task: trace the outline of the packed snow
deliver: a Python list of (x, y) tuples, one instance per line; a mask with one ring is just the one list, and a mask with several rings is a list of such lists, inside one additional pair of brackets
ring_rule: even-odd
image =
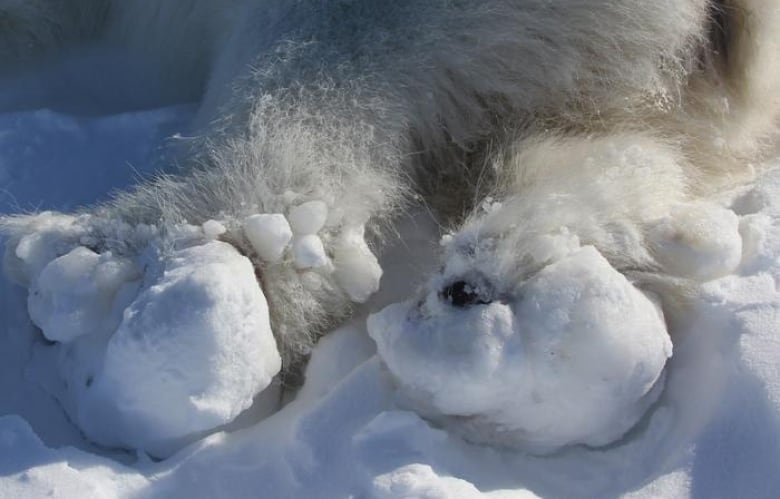
[(323, 201), (310, 201), (294, 207), (290, 211), (288, 219), (293, 232), (297, 235), (302, 236), (316, 234), (322, 229), (326, 222), (328, 213), (327, 206)]
[[(269, 386), (282, 365), (271, 330), (266, 300), (254, 276), (252, 264), (227, 243), (214, 241), (174, 252), (162, 261), (155, 255), (144, 255), (143, 261), (135, 263), (79, 247), (47, 264), (29, 291), (29, 315), (52, 345), (36, 345), (34, 352), (36, 366), (56, 365), (58, 377), (44, 386), (91, 441), (107, 446), (140, 449), (159, 457), (166, 456), (208, 431), (227, 423), (251, 405), (255, 396)], [(138, 269), (142, 266), (147, 269), (143, 279)]]
[(343, 229), (334, 248), (334, 258), (335, 274), (337, 281), (355, 303), (364, 303), (370, 298), (372, 294), (378, 291), (383, 273), (383, 269), (365, 241), (364, 226), (348, 226)]
[(329, 264), (329, 259), (326, 253), (321, 239), (316, 234), (308, 234), (295, 239), (293, 243), (293, 252), (296, 268), (303, 269), (324, 267)]
[(268, 262), (275, 262), (282, 258), (285, 250), (291, 241), (293, 234), (287, 219), (281, 214), (256, 214), (246, 218), (243, 223), (244, 233), (261, 259)]
[(132, 262), (126, 259), (113, 257), (110, 252), (100, 255), (87, 248), (80, 246), (68, 253), (53, 260), (44, 267), (32, 284), (28, 298), (28, 307), (32, 322), (37, 325), (48, 340), (64, 343), (69, 343), (81, 336), (91, 334), (100, 334), (102, 330), (111, 328), (117, 324), (108, 324), (116, 295), (124, 285), (138, 279), (141, 275)]
[(514, 302), (497, 302), (455, 310), (434, 292), (419, 305), (414, 301), (389, 307), (369, 319), (368, 330), (378, 347), (378, 353), (415, 407), (432, 417), (451, 416), (468, 439), (495, 445), (519, 447), (527, 451), (548, 453), (570, 444), (606, 445), (621, 438), (645, 413), (662, 391), (663, 370), (673, 348), (659, 308), (607, 262), (593, 247), (584, 247), (543, 269), (517, 292), (522, 298)]
[[(403, 302), (424, 279), (437, 251), (438, 229), (422, 211), (403, 222), (400, 239), (378, 261), (366, 245), (363, 225), (350, 226), (338, 234), (330, 269), (316, 248), (330, 214), (317, 200), (291, 204), (286, 214), (250, 216), (241, 227), (262, 260), (291, 257), (303, 267), (324, 266), (356, 302), (367, 302), (348, 323), (320, 340), (307, 367), (306, 382), (292, 400), (282, 400), (272, 381), (280, 362), (270, 327), (267, 304), (249, 260), (219, 238), (229, 230), (220, 220), (180, 228), (181, 247), (151, 249), (135, 260), (97, 250), (85, 236), (81, 218), (43, 213), (36, 218), (40, 230), (20, 241), (7, 242), (6, 275), (30, 288), (30, 292), (4, 279), (0, 343), (0, 497), (420, 497), (433, 498), (630, 497), (773, 498), (780, 489), (780, 338), (776, 335), (780, 316), (780, 160), (754, 183), (706, 206), (682, 206), (656, 227), (657, 254), (702, 278), (714, 278), (689, 302), (673, 348), (654, 296), (640, 293), (595, 250), (565, 233), (542, 236), (533, 246), (536, 261), (553, 262), (525, 285), (526, 300), (487, 303), (455, 314), (438, 313), (442, 297), (428, 296), (427, 315), (418, 314), (417, 302)], [(126, 162), (150, 172), (149, 156), (187, 121), (192, 109), (180, 105), (116, 115), (78, 116), (26, 109), (0, 114), (0, 188), (14, 198), (1, 207), (5, 212), (35, 206), (64, 210), (103, 199), (109, 189), (127, 185), (138, 172)], [(478, 412), (507, 431), (487, 436), (468, 416)], [(154, 227), (116, 228), (135, 231), (153, 240)], [(10, 136), (31, 138), (21, 153), (18, 141), (3, 140)], [(499, 438), (504, 446), (474, 443)], [(428, 418), (424, 406), (440, 414)]]
[(210, 240), (215, 240), (227, 232), (227, 228), (221, 223), (217, 221), (213, 220), (209, 220), (204, 222), (201, 227), (205, 237)]

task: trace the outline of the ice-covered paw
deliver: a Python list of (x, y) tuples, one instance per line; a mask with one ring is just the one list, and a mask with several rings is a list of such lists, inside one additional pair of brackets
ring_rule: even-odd
[(710, 203), (694, 203), (678, 204), (672, 208), (670, 215), (652, 224), (648, 232), (649, 249), (665, 271), (674, 275), (704, 281), (715, 279), (733, 272), (741, 262), (743, 241), (740, 234), (739, 219), (733, 211)]
[(327, 204), (318, 199), (291, 206), (286, 214), (255, 214), (243, 219), (243, 233), (260, 260), (271, 265), (287, 260), (299, 271), (313, 271), (332, 276), (337, 284), (353, 302), (364, 303), (378, 288), (382, 273), (381, 267), (365, 240), (364, 222), (352, 223), (330, 215)]
[(228, 423), (252, 404), (253, 397), (270, 385), (282, 364), (271, 329), (266, 301), (256, 279), (252, 263), (232, 246), (224, 242), (210, 241), (161, 255), (152, 247), (134, 260), (99, 254), (80, 246), (48, 263), (30, 286), (30, 315), (54, 344), (46, 347), (54, 356), (62, 386), (55, 394), (87, 437), (103, 445), (143, 449), (157, 456), (165, 456), (210, 430)]
[(402, 402), (473, 441), (515, 447), (542, 454), (570, 444), (602, 445), (618, 440), (639, 420), (661, 392), (665, 364), (673, 349), (661, 312), (654, 302), (612, 267), (595, 248), (588, 246), (572, 251), (523, 282), (502, 282), (500, 274), (492, 277), (467, 271), (433, 280), (440, 289), (430, 289), (421, 300), (392, 305), (369, 318), (369, 333), (376, 342), (379, 354), (398, 386)]

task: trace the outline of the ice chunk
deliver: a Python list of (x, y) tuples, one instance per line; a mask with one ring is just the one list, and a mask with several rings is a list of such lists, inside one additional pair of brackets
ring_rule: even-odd
[[(72, 392), (77, 398), (73, 404), (77, 412), (74, 419), (89, 438), (104, 445), (140, 448), (159, 456), (165, 456), (200, 433), (225, 424), (251, 405), (254, 396), (269, 385), (280, 369), (281, 361), (270, 326), (267, 304), (255, 277), (251, 262), (226, 243), (214, 242), (178, 251), (164, 261), (159, 273), (126, 310), (120, 325), (106, 345), (103, 362), (91, 362), (100, 367), (86, 383), (79, 381), (80, 389)], [(62, 376), (75, 386), (74, 373), (66, 372)]]
[(707, 203), (691, 203), (676, 206), (672, 215), (659, 221), (650, 231), (650, 244), (654, 254), (667, 271), (681, 276), (705, 281), (726, 275), (734, 271), (742, 259), (742, 241), (739, 230), (739, 219), (733, 211)]
[(212, 240), (217, 239), (220, 235), (224, 234), (227, 230), (224, 225), (217, 221), (213, 220), (208, 220), (202, 224), (202, 229), (204, 234), (207, 239)]
[(412, 405), (424, 415), (442, 421), (472, 440), (500, 445), (513, 445), (544, 453), (575, 442), (599, 446), (616, 440), (635, 424), (660, 392), (663, 368), (673, 349), (661, 314), (653, 302), (618, 272), (590, 245), (550, 265), (513, 292), (494, 302), (462, 307), (450, 306), (434, 290), (428, 300), (437, 300), (437, 307), (416, 301), (393, 305), (369, 318), (369, 333), (377, 342), (379, 354)]
[(307, 235), (296, 239), (293, 244), (293, 256), (296, 267), (300, 269), (313, 268), (319, 268), (329, 265), (329, 259), (325, 252), (323, 244), (320, 238), (315, 235)]
[(261, 259), (271, 263), (279, 261), (282, 258), (284, 251), (292, 238), (292, 230), (286, 218), (281, 214), (257, 214), (247, 217), (244, 221), (244, 231), (246, 236)]
[(315, 234), (319, 232), (325, 224), (328, 214), (327, 204), (322, 201), (309, 201), (291, 209), (288, 216), (289, 223), (292, 229), (293, 233), (300, 236), (305, 235)]
[(79, 239), (85, 234), (85, 230), (76, 217), (52, 212), (43, 212), (34, 216), (26, 217), (24, 234), (16, 240), (9, 241), (4, 258), (4, 271), (22, 285), (29, 286), (46, 265), (55, 258), (66, 253), (78, 244)]
[(382, 269), (378, 261), (366, 243), (364, 237), (364, 226), (345, 227), (334, 247), (334, 255), (335, 277), (338, 283), (353, 301), (360, 303), (365, 302), (374, 293), (378, 290), (382, 273)]
[(45, 267), (31, 286), (28, 298), (28, 308), (32, 321), (42, 329), (44, 335), (51, 341), (69, 342), (81, 335), (91, 333), (104, 326), (110, 315), (113, 301), (117, 292), (123, 284), (140, 277), (131, 260), (115, 257), (110, 253), (99, 255), (84, 247), (77, 247), (69, 253), (54, 260)]

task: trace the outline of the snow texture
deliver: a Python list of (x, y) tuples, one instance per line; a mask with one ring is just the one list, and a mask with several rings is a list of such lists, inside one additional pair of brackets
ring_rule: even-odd
[(327, 204), (321, 201), (310, 201), (294, 207), (290, 211), (288, 218), (292, 230), (296, 235), (301, 236), (316, 234), (322, 229), (327, 220), (328, 213)]
[(293, 243), (293, 257), (297, 268), (302, 269), (323, 267), (329, 265), (329, 260), (327, 256), (321, 239), (316, 234), (307, 234), (295, 239)]
[(82, 335), (101, 332), (109, 318), (114, 300), (118, 292), (123, 285), (138, 278), (139, 274), (132, 262), (121, 258), (115, 258), (109, 253), (100, 255), (84, 247), (78, 247), (64, 255), (57, 258), (46, 265), (32, 284), (28, 300), (28, 308), (31, 319), (41, 329), (47, 340), (68, 343)]
[(605, 445), (622, 437), (645, 413), (661, 392), (663, 368), (673, 349), (659, 308), (609, 265), (593, 247), (585, 247), (544, 268), (518, 292), (522, 298), (513, 302), (496, 302), (457, 310), (435, 293), (418, 306), (417, 302), (393, 305), (369, 319), (368, 328), (382, 359), (414, 403), (434, 418), (443, 415), (462, 419), (466, 438), (498, 445), (513, 446), (546, 453), (571, 444)]
[(228, 231), (225, 226), (219, 222), (214, 220), (208, 220), (202, 224), (202, 229), (204, 234), (207, 239), (211, 240), (218, 239), (222, 235)]
[[(657, 218), (649, 233), (650, 251), (679, 276), (713, 279), (679, 305), (673, 352), (655, 297), (641, 292), (591, 246), (564, 230), (541, 235), (529, 242), (529, 257), (543, 269), (508, 296), (453, 314), (453, 297), (429, 291), (421, 315), (416, 301), (386, 307), (420, 284), (439, 228), (422, 211), (403, 223), (403, 238), (378, 261), (365, 241), (365, 213), (322, 209), (317, 200), (298, 204), (294, 192), (270, 219), (261, 214), (237, 222), (237, 227), (207, 219), (201, 226), (172, 225), (170, 239), (162, 239), (156, 227), (108, 227), (151, 242), (141, 256), (102, 251), (85, 231), (89, 215), (38, 214), (33, 229), (6, 252), (5, 273), (30, 292), (3, 280), (0, 301), (0, 497), (425, 497), (426, 498), (655, 497), (776, 498), (780, 477), (780, 161), (752, 185), (704, 205), (644, 205), (643, 188), (649, 174), (673, 194), (680, 187), (671, 154), (653, 147), (639, 149), (637, 180), (626, 185), (625, 198)], [(107, 87), (112, 95), (95, 91), (98, 74), (75, 70), (67, 79), (58, 63), (15, 79), (0, 79), (0, 183), (7, 199), (3, 212), (35, 206), (63, 210), (105, 199), (106, 191), (126, 187), (136, 173), (149, 173), (156, 167), (150, 159), (173, 133), (187, 133), (191, 107), (165, 99), (154, 71), (140, 71), (113, 55), (73, 55), (76, 69), (85, 59), (111, 61), (123, 71)], [(244, 235), (263, 261), (319, 262), (323, 256), (314, 242), (330, 236), (332, 268), (323, 264), (354, 302), (367, 302), (351, 322), (318, 341), (307, 369), (306, 381), (292, 401), (273, 398), (273, 378), (281, 366), (265, 300), (252, 266), (233, 246), (219, 239)], [(603, 44), (625, 46), (590, 75), (633, 87), (655, 86), (642, 70), (618, 76), (609, 70), (639, 53), (630, 41), (647, 39), (670, 47), (659, 51), (671, 65), (684, 40), (636, 32), (646, 26), (636, 24)], [(557, 68), (560, 61), (581, 60), (582, 54), (557, 54), (538, 61), (541, 69), (529, 85), (515, 85), (524, 99), (538, 89), (555, 105), (542, 76), (557, 76), (579, 89), (582, 82)], [(456, 126), (460, 115), (444, 116), (450, 126), (440, 128), (433, 100), (449, 97), (421, 95), (416, 114), (435, 121), (435, 129), (467, 134)], [(671, 12), (669, 32), (696, 14), (646, 2), (645, 8)], [(473, 413), (505, 425), (507, 434), (486, 434)], [(33, 16), (32, 2), (10, 1), (2, 6)], [(475, 281), (462, 290), (479, 296), (495, 291)], [(445, 261), (444, 278), (466, 269), (459, 261)], [(186, 25), (204, 40), (215, 35), (196, 22)], [(501, 203), (486, 203), (484, 211), (501, 220)], [(38, 82), (64, 81), (62, 96)], [(370, 198), (382, 183), (353, 187)], [(338, 234), (320, 234), (332, 220), (344, 226)], [(563, 154), (578, 160), (586, 156), (560, 143)], [(748, 128), (749, 121), (736, 118), (732, 134)], [(601, 206), (584, 191), (577, 204)], [(299, 260), (294, 241), (311, 241)], [(99, 95), (111, 102), (81, 102), (85, 96)], [(518, 441), (545, 455), (516, 450)], [(472, 442), (502, 440), (493, 448)], [(465, 36), (464, 50), (478, 45)], [(43, 86), (45, 108), (37, 111)], [(80, 101), (71, 90), (85, 87)], [(432, 348), (438, 340), (453, 348)], [(171, 46), (171, 54), (191, 53)]]
[(275, 262), (281, 259), (293, 235), (291, 228), (286, 218), (281, 214), (257, 214), (247, 217), (244, 221), (244, 232), (260, 258), (268, 262)]
[[(38, 349), (39, 363), (52, 362), (62, 382), (48, 384), (47, 389), (59, 399), (73, 421), (93, 441), (109, 447), (139, 448), (159, 457), (166, 456), (206, 431), (228, 423), (252, 404), (254, 396), (269, 386), (282, 365), (270, 327), (268, 308), (249, 261), (228, 244), (214, 241), (176, 251), (162, 259), (152, 258), (138, 264), (79, 247), (47, 264), (35, 281), (28, 298), (31, 317), (54, 346)], [(142, 282), (136, 268), (143, 264), (148, 270)]]
[(354, 302), (361, 303), (366, 302), (370, 296), (378, 290), (383, 271), (376, 257), (365, 242), (363, 226), (344, 228), (334, 247), (334, 254), (335, 276), (339, 284)]

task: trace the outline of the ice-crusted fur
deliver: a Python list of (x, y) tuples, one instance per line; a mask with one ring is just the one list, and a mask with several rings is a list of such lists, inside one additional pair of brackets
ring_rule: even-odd
[[(176, 246), (176, 226), (219, 219), (229, 228), (223, 238), (252, 258), (271, 309), (272, 323), (287, 371), (294, 369), (318, 335), (349, 311), (351, 299), (333, 273), (297, 269), (290, 257), (271, 263), (261, 260), (242, 232), (243, 218), (256, 213), (283, 213), (305, 200), (325, 200), (330, 215), (320, 237), (331, 257), (343, 231), (363, 228), (374, 235), (409, 203), (422, 197), (448, 224), (487, 227), (507, 241), (494, 258), (524, 273), (523, 235), (567, 225), (597, 247), (620, 269), (657, 273), (665, 271), (642, 236), (643, 223), (668, 212), (669, 206), (749, 176), (746, 160), (761, 152), (761, 144), (774, 132), (778, 106), (778, 2), (774, 0), (462, 0), (256, 0), (112, 1), (0, 0), (0, 62), (16, 65), (81, 41), (100, 39), (144, 55), (169, 71), (171, 86), (191, 95), (204, 94), (194, 127), (199, 137), (180, 159), (181, 169), (120, 194), (111, 203), (87, 209), (73, 246), (87, 241), (93, 249), (128, 255), (142, 251), (152, 238)], [(583, 165), (580, 160), (611, 148), (651, 155), (641, 183), (615, 181), (607, 186), (597, 179), (626, 163)], [(22, 236), (42, 230), (34, 215), (4, 219), (10, 257)], [(480, 200), (487, 194), (504, 200), (499, 211), (485, 218)], [(565, 189), (578, 194), (568, 209), (550, 202), (550, 196)], [(560, 213), (539, 218), (541, 205)]]

